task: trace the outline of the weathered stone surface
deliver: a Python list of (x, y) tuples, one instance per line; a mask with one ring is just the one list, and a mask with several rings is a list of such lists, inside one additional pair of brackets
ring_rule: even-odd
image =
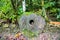
[(18, 24), (19, 22), (19, 26), (22, 32), (23, 29), (26, 29), (36, 33), (38, 33), (42, 32), (42, 31), (44, 28), (45, 24), (46, 24), (44, 19), (42, 19), (44, 18), (35, 14), (31, 14), (31, 15), (26, 16), (28, 15), (21, 15), (23, 16), (19, 19)]
[[(44, 19), (42, 19), (44, 18), (35, 14), (32, 14), (27, 16), (26, 15), (22, 15), (21, 19), (19, 19), (19, 26), (22, 32), (23, 28), (24, 29), (30, 30), (35, 33), (38, 34), (39, 32), (39, 35), (31, 38), (28, 37), (28, 40), (59, 40), (59, 38), (60, 34), (55, 32), (56, 31), (55, 28), (50, 29), (51, 28), (45, 27), (46, 23)], [(54, 32), (48, 31), (47, 29), (53, 30), (52, 31), (54, 30)], [(47, 30), (47, 34), (46, 32), (43, 33), (41, 32), (45, 30)]]

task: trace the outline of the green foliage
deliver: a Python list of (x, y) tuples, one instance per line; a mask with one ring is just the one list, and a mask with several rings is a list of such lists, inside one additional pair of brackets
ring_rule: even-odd
[(25, 29), (22, 30), (24, 31), (22, 31), (24, 35), (29, 36), (27, 37), (32, 37), (37, 36), (36, 33), (33, 32), (29, 30)]
[(22, 11), (22, 7), (17, 7), (17, 9), (16, 7), (17, 11), (15, 11), (11, 2), (11, 0), (1, 0), (0, 3), (0, 19), (6, 19), (7, 20), (8, 19), (12, 21), (12, 22), (16, 20), (18, 17), (19, 16), (23, 13)]
[(55, 2), (46, 2), (44, 5), (45, 8), (51, 7), (55, 5)]
[[(60, 14), (59, 14), (59, 10), (60, 10), (60, 1), (59, 0), (58, 1), (54, 1), (54, 0), (26, 0), (26, 10), (28, 12), (27, 14), (31, 14), (30, 12), (35, 11), (36, 12), (38, 11), (39, 13), (38, 14), (41, 14), (43, 16), (47, 17), (47, 14), (45, 14), (49, 12), (49, 16), (51, 14), (51, 16), (54, 16), (54, 14), (57, 20), (60, 20)], [(23, 12), (22, 10), (22, 1), (19, 0), (0, 0), (0, 19), (10, 19), (10, 20), (15, 21), (18, 17), (20, 17)], [(42, 1), (44, 3), (42, 7)], [(39, 11), (41, 9), (41, 11)], [(29, 12), (29, 11), (31, 11)], [(15, 8), (15, 9), (14, 9)], [(43, 8), (44, 8), (44, 9)], [(47, 11), (48, 10), (48, 11)]]
[(11, 10), (11, 4), (10, 0), (2, 0), (0, 1), (1, 5), (0, 3), (0, 9), (2, 12), (6, 14), (6, 12)]
[(31, 11), (39, 9), (41, 5), (40, 4), (41, 0), (28, 0), (30, 1), (27, 0), (26, 3), (26, 5), (27, 9), (25, 10), (30, 11)]
[(60, 11), (58, 15), (57, 13), (57, 21), (60, 21)]
[[(55, 0), (30, 0), (32, 1), (28, 0), (30, 1), (26, 1), (26, 5), (27, 9), (26, 7), (27, 11), (35, 11), (35, 12), (39, 11), (40, 8), (42, 11), (42, 13), (38, 12), (40, 14), (45, 17), (47, 17), (47, 16), (46, 12), (47, 14), (48, 12), (49, 16), (53, 16), (56, 17), (53, 19), (58, 20), (60, 20), (59, 17), (60, 19), (60, 15), (58, 15), (59, 13), (58, 14), (60, 7), (60, 0), (56, 1), (57, 0), (53, 1)], [(43, 1), (43, 5), (42, 3)], [(50, 15), (50, 14), (51, 14), (52, 15)]]
[(17, 13), (19, 16), (23, 13), (22, 8), (22, 6), (19, 6), (17, 12), (19, 13)]

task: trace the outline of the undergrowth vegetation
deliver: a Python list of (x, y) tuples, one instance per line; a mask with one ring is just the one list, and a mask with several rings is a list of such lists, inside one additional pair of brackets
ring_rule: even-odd
[[(32, 13), (34, 12), (34, 13), (37, 13), (38, 15), (42, 15), (44, 18), (47, 19), (47, 17), (50, 19), (54, 21), (60, 21), (60, 0), (57, 1), (55, 0), (55, 1), (54, 0), (27, 0), (25, 2), (26, 3), (26, 13), (28, 13), (29, 14), (31, 12)], [(22, 7), (22, 0), (0, 0), (0, 19), (4, 19), (4, 20), (11, 20), (12, 22), (15, 22), (19, 16), (21, 16), (21, 14), (25, 13), (23, 12), (23, 7)], [(51, 17), (53, 17), (51, 18)], [(54, 18), (52, 19), (52, 18)]]

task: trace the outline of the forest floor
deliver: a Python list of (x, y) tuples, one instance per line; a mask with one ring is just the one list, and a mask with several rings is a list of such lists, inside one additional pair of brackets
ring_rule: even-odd
[[(1, 40), (4, 40), (5, 36), (9, 35), (10, 34), (14, 35), (18, 32), (20, 31), (20, 30), (17, 24), (4, 22), (3, 20), (0, 20), (0, 36)], [(48, 23), (47, 24), (47, 25), (45, 29), (47, 29), (43, 31), (48, 32), (57, 33), (55, 32), (60, 33), (60, 25), (55, 25), (51, 23), (52, 24)], [(2, 37), (2, 38), (1, 39), (1, 37)]]

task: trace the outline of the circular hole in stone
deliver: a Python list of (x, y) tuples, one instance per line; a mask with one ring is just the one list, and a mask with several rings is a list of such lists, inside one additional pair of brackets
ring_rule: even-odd
[(29, 23), (29, 24), (33, 25), (34, 24), (34, 20), (30, 20)]

